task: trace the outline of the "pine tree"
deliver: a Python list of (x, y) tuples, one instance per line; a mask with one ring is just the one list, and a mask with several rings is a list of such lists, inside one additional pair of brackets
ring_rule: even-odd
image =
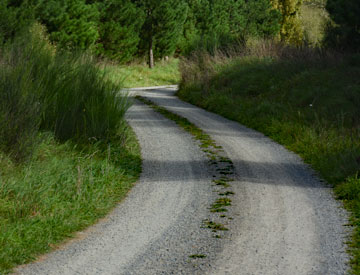
[(281, 14), (271, 6), (270, 0), (233, 0), (232, 7), (233, 7), (230, 11), (230, 28), (232, 33), (238, 38), (245, 39), (256, 36), (259, 37), (270, 37), (275, 35), (280, 31), (280, 26)]
[(164, 0), (160, 1), (154, 0), (138, 0), (137, 2), (139, 6), (144, 12), (145, 19), (141, 34), (142, 42), (142, 47), (147, 49), (149, 57), (149, 67), (154, 68), (154, 55), (159, 58), (172, 54), (175, 50), (183, 30), (183, 26), (187, 15), (187, 4), (182, 0)]
[(302, 43), (303, 37), (303, 32), (299, 18), (300, 9), (303, 1), (301, 0), (271, 0), (273, 6), (280, 11), (282, 15), (280, 35), (280, 38), (283, 42), (298, 45)]
[(28, 1), (1, 0), (0, 3), (0, 43), (9, 39), (13, 38), (16, 33), (28, 26), (34, 21), (34, 10)]
[(120, 62), (126, 62), (130, 60), (137, 51), (140, 38), (140, 30), (143, 24), (144, 17), (142, 11), (133, 3), (129, 0), (108, 0), (99, 2), (102, 3), (101, 10), (101, 17), (99, 26), (100, 30), (100, 35), (99, 44), (97, 45), (99, 53), (113, 60)]
[(46, 26), (50, 35), (51, 40), (57, 43), (58, 46), (69, 49), (87, 49), (95, 43), (99, 36), (97, 25), (99, 18), (99, 12), (97, 6), (93, 4), (86, 4), (85, 0), (41, 0), (37, 7), (37, 14), (38, 20)]
[(269, 0), (187, 0), (191, 9), (190, 14), (196, 14), (196, 27), (201, 41), (200, 46), (211, 52), (218, 49), (225, 49), (236, 41), (243, 41), (250, 37), (255, 36), (266, 37), (273, 36), (279, 32), (280, 26), (280, 13), (273, 8)]
[(198, 39), (199, 35), (199, 31), (197, 27), (197, 12), (200, 1), (201, 0), (186, 0), (187, 8), (188, 11), (186, 19), (183, 26), (183, 32), (179, 39), (179, 41), (177, 47), (180, 52), (184, 53), (190, 50), (192, 44)]

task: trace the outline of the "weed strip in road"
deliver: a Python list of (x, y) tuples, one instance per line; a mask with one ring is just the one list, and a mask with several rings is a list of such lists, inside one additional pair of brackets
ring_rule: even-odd
[[(201, 150), (206, 154), (213, 172), (213, 179), (212, 181), (214, 190), (218, 193), (219, 197), (209, 208), (209, 215), (211, 215), (211, 219), (204, 220), (201, 228), (208, 229), (215, 233), (214, 238), (222, 238), (229, 229), (226, 227), (233, 218), (223, 213), (227, 213), (232, 202), (230, 198), (234, 193), (231, 189), (230, 182), (234, 181), (233, 174), (234, 176), (234, 167), (233, 163), (225, 154), (221, 146), (216, 145), (215, 141), (211, 139), (211, 137), (202, 130), (183, 117), (171, 112), (164, 108), (145, 98), (140, 96), (135, 96), (136, 99), (149, 106), (160, 114), (173, 121), (179, 126), (193, 136), (195, 140), (199, 141)], [(188, 257), (195, 259), (200, 259), (205, 257), (194, 257), (195, 254)], [(223, 218), (227, 218), (225, 223)]]

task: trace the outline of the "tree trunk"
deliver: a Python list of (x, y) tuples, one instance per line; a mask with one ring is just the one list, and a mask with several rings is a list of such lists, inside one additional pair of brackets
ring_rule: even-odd
[(153, 40), (151, 36), (149, 46), (149, 65), (150, 69), (154, 68), (154, 62), (153, 47)]

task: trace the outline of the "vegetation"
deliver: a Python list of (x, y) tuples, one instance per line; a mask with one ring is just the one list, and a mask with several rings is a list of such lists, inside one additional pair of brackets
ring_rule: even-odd
[(90, 145), (80, 145), (72, 141), (59, 143), (51, 133), (41, 133), (39, 137), (41, 141), (36, 148), (32, 156), (31, 160), (21, 165), (17, 165), (7, 156), (0, 152), (0, 261), (0, 273), (4, 274), (11, 270), (15, 265), (23, 264), (35, 259), (37, 255), (44, 253), (54, 248), (65, 239), (74, 236), (73, 232), (81, 230), (95, 222), (109, 212), (127, 193), (137, 179), (141, 168), (140, 152), (135, 137), (127, 127), (108, 144), (101, 142)]
[(359, 1), (355, 0), (350, 0), (346, 1), (340, 0), (328, 0), (326, 5), (326, 9), (327, 9), (334, 24), (330, 26), (328, 31), (326, 40), (329, 46), (336, 47), (347, 50), (356, 51), (360, 51), (360, 28), (359, 30), (360, 22), (359, 14), (360, 10), (360, 5)]
[(138, 63), (134, 63), (130, 65), (125, 65), (121, 66), (117, 65), (106, 65), (107, 74), (110, 80), (116, 82), (120, 79), (122, 80), (122, 85), (127, 88), (136, 87), (149, 87), (154, 86), (173, 85), (178, 84), (180, 80), (179, 63), (179, 59), (172, 58), (168, 61), (163, 60), (158, 62), (156, 67), (152, 69), (148, 68), (145, 64)]
[(134, 135), (124, 121), (124, 113), (130, 105), (129, 99), (116, 93), (121, 88), (120, 84), (109, 80), (105, 72), (97, 66), (95, 60), (86, 54), (65, 52), (55, 49), (46, 39), (46, 35), (40, 26), (36, 25), (25, 33), (16, 35), (14, 40), (5, 44), (0, 50), (0, 273), (7, 273), (16, 265), (28, 262), (38, 255), (47, 251), (63, 240), (71, 236), (73, 232), (84, 228), (103, 216), (120, 200), (124, 197), (140, 173), (141, 165), (140, 152)]
[[(140, 155), (134, 136), (124, 121), (124, 114), (132, 102), (116, 93), (122, 87), (147, 86), (177, 84), (179, 80), (178, 59), (171, 56), (183, 56), (181, 63), (181, 88), (179, 94), (183, 99), (259, 130), (299, 154), (318, 171), (335, 189), (336, 193), (352, 211), (352, 224), (357, 226), (352, 245), (354, 273), (360, 274), (360, 200), (359, 192), (360, 148), (360, 110), (360, 63), (359, 0), (224, 0), (220, 1), (200, 0), (163, 1), (145, 0), (1, 0), (0, 5), (0, 273), (9, 271), (15, 265), (27, 262), (102, 216), (124, 196), (140, 172)], [(220, 162), (222, 157), (213, 153), (218, 149), (209, 137), (179, 117), (158, 109), (202, 140), (202, 148), (213, 162)], [(223, 190), (210, 209), (214, 214), (225, 212), (230, 205), (232, 192)], [(213, 183), (217, 188), (230, 188), (231, 161), (226, 159), (230, 167), (219, 171), (220, 177), (214, 178)], [(228, 230), (222, 225), (208, 219), (204, 227), (217, 231)], [(149, 66), (158, 65), (151, 70), (134, 62), (146, 59)], [(110, 61), (112, 66), (102, 66)]]
[(360, 59), (358, 55), (345, 55), (306, 48), (301, 49), (284, 46), (267, 40), (257, 43), (252, 43), (251, 48), (241, 49), (231, 57), (222, 55), (213, 56), (206, 53), (196, 53), (192, 57), (182, 60), (180, 65), (182, 76), (179, 94), (180, 98), (258, 130), (302, 156), (304, 160), (320, 173), (322, 177), (335, 187), (336, 193), (353, 212), (352, 223), (357, 226), (352, 247), (354, 269), (359, 275), (360, 257), (360, 199), (358, 187), (360, 183), (358, 175), (360, 168), (360, 87), (358, 79), (360, 79)]
[(159, 2), (151, 0), (104, 0), (69, 0), (51, 1), (19, 0), (4, 0), (0, 7), (0, 14), (4, 15), (0, 22), (0, 26), (5, 40), (9, 39), (21, 28), (36, 20), (46, 27), (50, 40), (59, 48), (72, 50), (76, 49), (87, 50), (101, 57), (125, 64), (139, 58), (147, 57), (149, 66), (153, 67), (154, 61), (162, 59), (175, 53), (180, 54), (185, 53), (198, 46), (201, 41), (217, 47), (226, 45), (235, 41), (242, 41), (250, 36), (267, 37), (273, 37), (279, 32), (281, 19), (280, 10), (275, 10), (271, 5), (270, 0), (225, 0), (221, 1), (197, 0), (168, 0)]
[(298, 45), (302, 45), (303, 36), (303, 32), (300, 19), (299, 21), (300, 10), (303, 0), (271, 0), (272, 4), (276, 9), (280, 10), (282, 16), (281, 20), (281, 24), (280, 37), (282, 42)]
[(299, 20), (300, 19), (303, 30), (303, 40), (305, 44), (311, 47), (322, 47), (322, 43), (324, 39), (326, 31), (326, 27), (329, 21), (329, 15), (325, 8), (325, 4), (323, 0), (317, 1), (311, 0), (307, 0), (309, 1), (305, 1), (301, 7), (300, 14)]

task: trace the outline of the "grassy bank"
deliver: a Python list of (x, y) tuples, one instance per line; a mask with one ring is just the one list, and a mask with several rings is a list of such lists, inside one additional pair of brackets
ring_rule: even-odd
[(258, 130), (300, 155), (333, 186), (338, 197), (344, 200), (346, 207), (352, 211), (352, 224), (356, 226), (353, 241), (351, 245), (351, 252), (354, 257), (352, 261), (355, 273), (360, 275), (360, 179), (358, 174), (360, 167), (360, 61), (359, 55), (343, 56), (306, 49), (293, 49), (270, 43), (263, 43), (250, 49), (242, 49), (230, 58), (220, 54), (216, 56), (198, 53), (187, 59), (182, 60), (181, 65), (182, 79), (179, 94), (180, 98)]
[(32, 261), (37, 256), (50, 250), (77, 231), (90, 225), (110, 211), (126, 194), (138, 177), (141, 169), (141, 158), (136, 138), (124, 120), (124, 114), (132, 103), (127, 97), (117, 95), (122, 86), (108, 79), (108, 75), (98, 67), (94, 59), (86, 54), (59, 51), (48, 42), (41, 26), (36, 26), (0, 47), (0, 274), (9, 273), (14, 266)]
[(165, 85), (171, 85), (178, 84), (180, 80), (180, 75), (178, 67), (179, 59), (172, 58), (167, 61), (160, 61), (156, 64), (155, 68), (151, 69), (145, 64), (136, 64), (136, 63), (129, 65), (119, 65), (107, 66), (107, 69), (110, 79), (115, 82), (122, 79), (123, 86), (127, 88), (140, 87), (158, 86)]
[(113, 139), (110, 144), (101, 143), (80, 146), (70, 141), (63, 143), (57, 142), (52, 134), (46, 133), (41, 135), (42, 142), (38, 145), (30, 162), (20, 165), (14, 164), (5, 154), (0, 154), (0, 267), (0, 274), (6, 273), (17, 265), (26, 263), (34, 259), (38, 255), (47, 252), (66, 239), (73, 236), (73, 232), (81, 230), (92, 224), (109, 212), (127, 193), (137, 179), (141, 169), (141, 161), (139, 149), (136, 139), (131, 130), (127, 129), (125, 134)]

